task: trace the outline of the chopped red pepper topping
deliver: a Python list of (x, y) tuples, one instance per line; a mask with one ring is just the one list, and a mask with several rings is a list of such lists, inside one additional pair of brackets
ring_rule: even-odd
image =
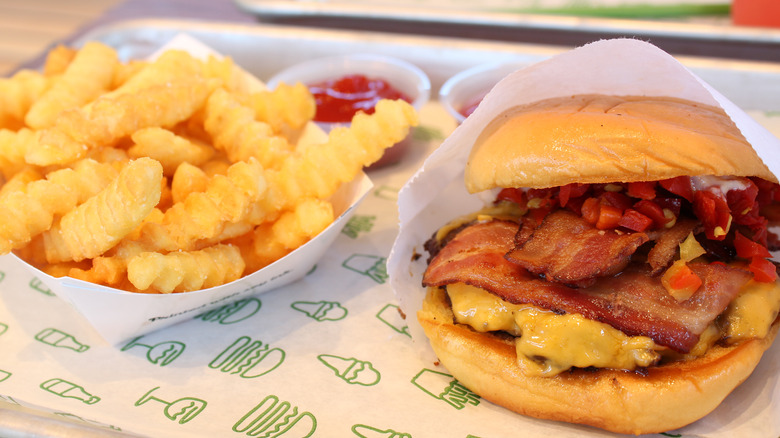
[(693, 202), (693, 188), (690, 177), (686, 176), (681, 176), (665, 180), (659, 181), (659, 184), (665, 189), (674, 194), (682, 197), (690, 202)]
[[(735, 249), (737, 256), (749, 261), (749, 267), (757, 281), (774, 281), (777, 277), (775, 265), (767, 259), (772, 257), (766, 246), (770, 235), (768, 228), (768, 220), (760, 211), (769, 211), (780, 199), (780, 185), (757, 178), (751, 180), (743, 179), (743, 189), (732, 188), (722, 193), (719, 186), (708, 188), (694, 188), (690, 177), (682, 176), (656, 182), (640, 182), (605, 184), (570, 184), (556, 188), (534, 189), (503, 189), (496, 199), (511, 201), (529, 207), (529, 215), (539, 223), (550, 211), (559, 206), (579, 214), (589, 223), (600, 229), (611, 229), (620, 227), (635, 232), (643, 232), (671, 226), (679, 216), (692, 213), (701, 221), (707, 238), (713, 240), (721, 241)], [(697, 282), (685, 270), (678, 268), (683, 273), (677, 272), (669, 286), (691, 287)]]
[(654, 224), (654, 220), (634, 209), (627, 209), (619, 220), (617, 225), (627, 228), (636, 232), (643, 232), (649, 229)]
[(651, 200), (656, 197), (656, 193), (655, 189), (656, 183), (654, 182), (632, 182), (628, 184), (627, 194), (631, 197), (646, 200)]

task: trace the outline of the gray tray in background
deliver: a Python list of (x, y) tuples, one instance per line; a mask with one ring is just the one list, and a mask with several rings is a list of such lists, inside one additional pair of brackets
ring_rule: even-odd
[(478, 9), (471, 4), (467, 9), (463, 3), (453, 0), (451, 8), (433, 7), (410, 0), (389, 1), (385, 0), (234, 0), (238, 6), (261, 20), (275, 23), (361, 30), (376, 30), (403, 34), (446, 35), (501, 41), (579, 45), (602, 38), (633, 37), (646, 40), (673, 54), (775, 61), (780, 61), (780, 28), (764, 28), (732, 25), (729, 15), (690, 16), (685, 15), (650, 18), (637, 16), (618, 17), (502, 12)]

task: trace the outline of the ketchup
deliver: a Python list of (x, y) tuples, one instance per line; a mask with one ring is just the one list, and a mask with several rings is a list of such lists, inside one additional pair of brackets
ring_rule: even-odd
[(463, 106), (458, 112), (465, 117), (469, 117), (476, 109), (479, 105), (484, 97), (484, 94), (478, 97), (473, 99), (465, 104)]
[(358, 111), (362, 111), (368, 114), (373, 114), (376, 103), (382, 99), (390, 99), (394, 100), (401, 99), (411, 103), (410, 98), (391, 86), (386, 80), (379, 78), (370, 78), (360, 74), (351, 74), (340, 78), (309, 85), (309, 88), (315, 99), (317, 108), (314, 121), (321, 122), (349, 122)]

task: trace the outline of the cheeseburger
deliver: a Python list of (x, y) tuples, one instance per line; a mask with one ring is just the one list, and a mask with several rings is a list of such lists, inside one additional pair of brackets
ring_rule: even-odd
[(465, 169), (465, 186), (470, 193), (490, 193), (494, 201), (478, 212), (457, 218), (437, 231), (426, 244), (427, 265), (422, 282), (427, 291), (418, 319), (439, 360), (456, 379), (483, 398), (527, 416), (588, 425), (620, 433), (638, 434), (662, 432), (682, 427), (707, 415), (749, 376), (779, 331), (780, 286), (770, 252), (779, 242), (771, 231), (780, 198), (779, 182), (723, 110), (696, 102), (664, 97), (575, 95), (527, 104), (502, 113), (483, 130), (472, 147)]

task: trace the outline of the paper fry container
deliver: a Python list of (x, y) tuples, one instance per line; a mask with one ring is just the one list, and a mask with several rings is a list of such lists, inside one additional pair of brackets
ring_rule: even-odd
[(629, 39), (615, 39), (596, 42), (561, 54), (511, 74), (498, 83), (486, 96), (477, 110), (447, 138), (400, 191), (398, 200), (400, 229), (387, 263), (389, 278), (420, 354), (429, 359), (436, 360), (416, 316), (421, 307), (425, 292), (421, 283), (428, 255), (422, 245), (437, 229), (458, 216), (475, 211), (494, 199), (492, 195), (468, 194), (464, 184), (464, 170), (472, 145), (480, 133), (494, 117), (515, 106), (550, 98), (581, 94), (672, 96), (723, 108), (774, 174), (780, 176), (780, 140), (668, 54), (648, 43)]
[[(286, 285), (301, 278), (310, 271), (333, 242), (372, 186), (370, 179), (362, 171), (357, 178), (349, 183), (343, 184), (331, 198), (335, 219), (333, 223), (317, 236), (288, 255), (268, 266), (245, 277), (221, 286), (190, 292), (167, 294), (149, 294), (128, 292), (67, 277), (56, 278), (42, 272), (12, 254), (8, 255), (30, 270), (56, 295), (69, 303), (110, 343), (117, 344), (129, 338), (153, 331), (194, 317), (211, 309)], [(188, 50), (193, 56), (202, 57), (215, 52), (187, 35), (180, 35), (160, 49), (159, 53), (172, 48)], [(318, 142), (325, 134), (311, 122), (302, 141)], [(258, 80), (247, 73), (244, 84), (251, 89), (265, 86)]]

